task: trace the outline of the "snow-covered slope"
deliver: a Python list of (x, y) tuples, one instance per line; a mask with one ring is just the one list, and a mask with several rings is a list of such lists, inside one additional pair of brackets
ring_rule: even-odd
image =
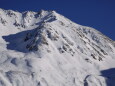
[(10, 10), (6, 10), (0, 9), (0, 86), (115, 86), (114, 79), (115, 81), (115, 73), (113, 72), (115, 67), (115, 42), (98, 31), (90, 27), (83, 26), (75, 23), (54, 11), (46, 11), (42, 10), (39, 12), (35, 12), (29, 11), (21, 13)]

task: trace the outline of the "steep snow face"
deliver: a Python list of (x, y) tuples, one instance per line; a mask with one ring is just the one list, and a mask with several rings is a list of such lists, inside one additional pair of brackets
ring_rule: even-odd
[(90, 27), (82, 26), (75, 23), (71, 21), (63, 16), (59, 14), (54, 11), (46, 11), (42, 10), (39, 12), (35, 12), (29, 11), (21, 13), (10, 10), (6, 10), (0, 9), (0, 65), (0, 86), (111, 86), (115, 86), (114, 79), (115, 81), (114, 74), (114, 69), (111, 70), (113, 71), (105, 71), (111, 68), (115, 68), (115, 45), (114, 41), (113, 41), (98, 31)]

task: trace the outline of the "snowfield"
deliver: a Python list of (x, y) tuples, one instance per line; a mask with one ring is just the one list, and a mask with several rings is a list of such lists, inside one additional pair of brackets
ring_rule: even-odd
[(40, 12), (36, 12), (28, 11), (22, 13), (10, 10), (6, 10), (0, 9), (0, 86), (115, 86), (115, 42), (98, 31), (90, 27), (83, 26), (75, 23), (54, 11), (47, 11), (41, 10)]

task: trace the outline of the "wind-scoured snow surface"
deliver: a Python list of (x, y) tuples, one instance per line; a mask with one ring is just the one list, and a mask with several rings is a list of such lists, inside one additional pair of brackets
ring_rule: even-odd
[[(6, 10), (0, 9), (0, 86), (115, 86), (115, 72), (113, 72), (115, 67), (115, 42), (98, 31), (90, 27), (83, 26), (75, 23), (54, 11), (46, 11), (42, 10), (39, 12), (35, 12), (29, 11), (21, 13), (10, 10)], [(110, 69), (113, 68), (113, 69), (109, 71), (105, 71)], [(108, 73), (105, 72), (110, 72)]]

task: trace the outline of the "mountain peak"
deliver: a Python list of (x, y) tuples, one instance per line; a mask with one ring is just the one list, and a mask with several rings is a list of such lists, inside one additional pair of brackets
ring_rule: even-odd
[(98, 31), (90, 27), (83, 26), (75, 23), (54, 11), (49, 11), (41, 10), (40, 12), (26, 11), (21, 13), (10, 10), (4, 10), (0, 9), (0, 83), (1, 81), (0, 86), (107, 86), (108, 82), (114, 86), (115, 86), (111, 79), (115, 80), (114, 79), (114, 73), (110, 73), (105, 76), (105, 71), (102, 71), (111, 68), (115, 68), (115, 48), (114, 41), (104, 35)]
[[(5, 23), (6, 25), (10, 24), (8, 25), (12, 26), (10, 25), (14, 26), (14, 25), (19, 28), (27, 28), (34, 25), (34, 24), (38, 24), (42, 22), (50, 22), (58, 19), (59, 14), (54, 11), (48, 11), (42, 10), (39, 12), (27, 11), (20, 13), (15, 11), (9, 10), (4, 10), (2, 8), (0, 13), (1, 15), (1, 23), (4, 27)], [(8, 24), (6, 24), (6, 20), (7, 22)]]

